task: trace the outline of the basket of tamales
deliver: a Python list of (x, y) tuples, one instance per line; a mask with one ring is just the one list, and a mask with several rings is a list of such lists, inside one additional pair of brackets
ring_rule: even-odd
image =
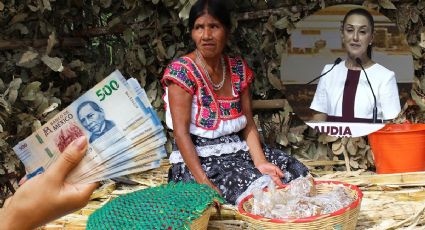
[(306, 229), (345, 229), (350, 230), (355, 228), (360, 210), (361, 201), (363, 196), (361, 190), (356, 186), (336, 181), (315, 181), (311, 178), (306, 179), (299, 178), (282, 187), (274, 187), (269, 185), (268, 188), (255, 191), (251, 194), (243, 198), (238, 205), (238, 211), (241, 219), (249, 223), (255, 229), (295, 229), (299, 230)]

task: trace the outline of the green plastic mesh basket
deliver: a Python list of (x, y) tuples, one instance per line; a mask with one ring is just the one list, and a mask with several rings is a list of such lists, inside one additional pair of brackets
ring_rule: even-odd
[(214, 190), (207, 185), (194, 183), (171, 183), (168, 184), (141, 190), (117, 197), (113, 200), (94, 212), (88, 219), (87, 229), (184, 229), (189, 229), (190, 224), (196, 219), (200, 217), (205, 211), (213, 205), (214, 201), (222, 203), (224, 202), (223, 198)]

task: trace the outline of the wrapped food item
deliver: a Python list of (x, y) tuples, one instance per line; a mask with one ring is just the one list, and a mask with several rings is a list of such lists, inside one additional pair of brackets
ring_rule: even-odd
[(253, 203), (251, 213), (252, 213), (256, 215), (263, 215), (265, 212), (265, 206), (264, 208), (265, 203), (263, 200), (264, 193), (263, 192), (261, 188), (257, 188), (253, 190)]
[(294, 218), (303, 218), (318, 215), (322, 214), (321, 213), (322, 208), (314, 203), (315, 202), (311, 202), (311, 198), (309, 197), (304, 196), (296, 199), (288, 203), (288, 209), (291, 210), (291, 217)]
[(348, 193), (347, 189), (341, 186), (336, 186), (331, 192), (317, 195), (310, 201), (319, 206), (323, 208), (323, 214), (326, 214), (334, 212), (351, 204), (354, 200)]
[(294, 180), (289, 183), (288, 191), (287, 192), (289, 196), (294, 197), (306, 196), (311, 197), (316, 195), (317, 191), (315, 186), (313, 177), (310, 175), (306, 176), (308, 177), (300, 177)]
[(302, 218), (325, 214), (331, 213), (348, 206), (355, 200), (354, 197), (350, 196), (350, 191), (344, 186), (333, 186), (330, 192), (318, 194), (313, 178), (310, 176), (298, 178), (289, 183), (288, 189), (276, 189), (274, 183), (270, 182), (268, 186), (268, 191), (258, 189), (253, 192), (253, 204), (251, 212), (256, 215), (263, 216), (269, 218), (285, 219), (290, 218)]

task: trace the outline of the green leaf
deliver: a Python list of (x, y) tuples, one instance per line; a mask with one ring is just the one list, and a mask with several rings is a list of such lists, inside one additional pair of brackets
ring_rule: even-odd
[(112, 20), (108, 22), (108, 27), (110, 28), (120, 23), (121, 22), (121, 18), (122, 17), (118, 16), (112, 19)]
[(49, 55), (53, 48), (58, 42), (56, 38), (56, 36), (54, 32), (50, 34), (48, 39), (48, 43), (46, 49), (46, 55)]
[(153, 103), (156, 99), (158, 90), (157, 86), (157, 82), (155, 81), (156, 82), (152, 82), (148, 87), (146, 92), (149, 99), (152, 104), (153, 104)]
[(16, 78), (14, 79), (9, 83), (9, 87), (8, 87), (9, 89), (18, 90), (20, 87), (22, 83), (22, 79), (20, 78)]
[(284, 17), (280, 19), (274, 23), (274, 27), (278, 28), (279, 29), (286, 29), (289, 25), (289, 21), (287, 17)]
[(26, 13), (20, 13), (18, 14), (17, 14), (10, 20), (9, 25), (13, 25), (13, 24), (25, 21), (25, 20), (28, 16), (28, 14)]
[(29, 50), (22, 54), (22, 55), (20, 59), (17, 64), (19, 66), (27, 68), (31, 68), (35, 66), (39, 63), (39, 59), (38, 58), (39, 54), (38, 53), (31, 50)]
[(181, 35), (181, 31), (177, 26), (173, 26), (172, 30), (174, 35), (177, 37), (180, 37)]
[(283, 85), (280, 79), (274, 74), (270, 72), (267, 75), (267, 77), (270, 83), (274, 88), (278, 90), (282, 90), (283, 89)]
[(160, 58), (161, 59), (165, 59), (163, 58), (167, 57), (167, 54), (163, 45), (162, 41), (159, 39), (155, 39), (154, 41), (156, 44), (156, 49), (158, 54)]
[(22, 92), (23, 97), (21, 98), (22, 100), (31, 101), (35, 100), (35, 96), (40, 90), (41, 83), (37, 81), (34, 81), (25, 86), (25, 87)]
[(6, 87), (2, 79), (0, 77), (0, 93), (3, 93), (5, 91)]
[(416, 9), (414, 8), (410, 10), (410, 18), (412, 22), (416, 24), (417, 22), (418, 24), (420, 12)]
[(414, 58), (418, 59), (422, 57), (422, 53), (421, 48), (420, 46), (411, 46), (411, 51), (414, 57)]
[(12, 25), (9, 30), (11, 31), (15, 31), (17, 30), (19, 31), (21, 35), (25, 35), (29, 33), (29, 31), (27, 27), (28, 26), (26, 26), (21, 23), (17, 23), (13, 25)]
[(136, 2), (135, 0), (124, 0), (123, 2), (126, 9), (130, 9), (130, 8), (134, 7), (134, 6)]
[(79, 83), (75, 83), (75, 84), (68, 86), (64, 94), (65, 97), (71, 101), (77, 98), (81, 94), (82, 88), (80, 84)]
[(72, 61), (71, 61), (68, 66), (69, 66), (69, 68), (73, 69), (78, 68), (80, 70), (84, 70), (84, 62), (80, 61), (82, 60), (77, 59)]
[(415, 102), (421, 109), (421, 110), (425, 110), (425, 98), (421, 96), (424, 95), (422, 92), (418, 92), (421, 90), (411, 90), (411, 94), (412, 98)]
[(49, 113), (55, 110), (58, 106), (58, 104), (56, 103), (52, 103), (48, 108), (44, 109), (44, 111), (42, 113), (43, 116), (45, 116)]
[(8, 98), (8, 102), (12, 105), (14, 104), (18, 96), (18, 90), (14, 89), (10, 90), (9, 89)]
[(62, 64), (62, 63), (61, 59), (57, 57), (53, 57), (53, 58), (46, 55), (43, 55), (41, 59), (43, 62), (45, 64), (52, 70), (56, 72), (62, 72), (64, 68)]
[(186, 1), (183, 7), (179, 12), (179, 18), (182, 18), (180, 19), (185, 20), (189, 18), (189, 14), (191, 7), (195, 4), (196, 0), (186, 0)]
[(36, 119), (36, 120), (33, 121), (32, 127), (32, 131), (34, 132), (40, 128), (42, 126), (40, 121)]
[(32, 5), (27, 5), (29, 9), (33, 12), (37, 12), (39, 9), (39, 7)]
[(167, 49), (167, 56), (170, 60), (171, 59), (173, 58), (176, 51), (176, 45), (174, 44), (172, 45), (170, 45)]
[(420, 36), (421, 38), (419, 45), (420, 47), (425, 48), (425, 32), (421, 32)]
[(50, 0), (43, 0), (43, 9), (46, 10), (51, 11), (52, 10), (50, 2)]
[(144, 49), (142, 48), (144, 47), (139, 47), (138, 49), (137, 56), (142, 65), (145, 66), (147, 62)]
[(129, 28), (123, 31), (123, 38), (126, 43), (130, 45), (133, 43), (133, 30), (130, 28)]
[(2, 113), (6, 116), (5, 117), (9, 115), (12, 111), (11, 110), (11, 105), (2, 97), (0, 97), (0, 112), (4, 112)]
[(152, 15), (154, 11), (148, 6), (144, 6), (140, 11), (137, 18), (137, 21), (143, 21)]
[(289, 141), (286, 135), (277, 135), (276, 138), (276, 142), (281, 145), (284, 146), (288, 146), (289, 142)]
[(389, 0), (378, 0), (379, 5), (383, 7), (385, 9), (390, 9), (394, 10), (397, 9), (393, 3)]

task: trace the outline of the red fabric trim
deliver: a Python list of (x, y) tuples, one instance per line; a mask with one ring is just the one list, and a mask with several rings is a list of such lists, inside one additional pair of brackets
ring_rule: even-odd
[[(188, 71), (188, 77), (189, 77), (191, 81), (195, 82), (196, 81), (195, 79), (195, 75), (194, 77), (191, 71)], [(184, 59), (186, 61), (193, 63), (195, 62), (189, 57), (185, 56), (180, 58)], [(191, 70), (191, 69), (188, 65), (181, 63), (180, 64), (184, 66), (185, 66), (187, 70)]]
[(249, 88), (249, 86), (252, 82), (254, 78), (254, 75), (252, 70), (248, 65), (246, 61), (242, 59), (243, 64), (244, 74), (245, 77), (243, 82), (241, 82), (241, 93), (247, 88)]
[(175, 78), (170, 76), (164, 76), (162, 80), (160, 80), (167, 83), (163, 83), (165, 86), (166, 88), (169, 84), (169, 80), (170, 81), (175, 84), (179, 86), (191, 95), (193, 95), (195, 94), (194, 90), (188, 87), (178, 79)]
[(228, 116), (230, 117), (221, 117), (221, 120), (226, 121), (226, 120), (230, 120), (241, 117), (241, 116), (245, 114), (241, 113), (239, 114), (238, 114), (232, 117)]

